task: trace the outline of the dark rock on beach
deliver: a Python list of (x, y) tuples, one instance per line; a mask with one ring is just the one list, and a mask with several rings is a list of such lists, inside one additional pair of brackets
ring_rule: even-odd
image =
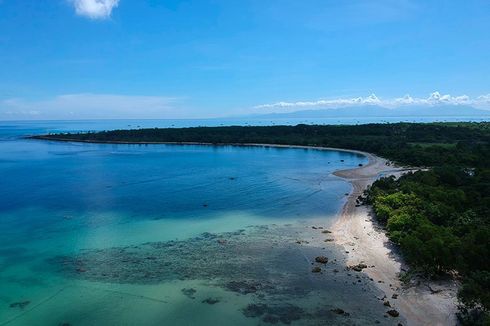
[(315, 261), (318, 263), (327, 264), (328, 262), (328, 258), (324, 256), (319, 256), (315, 258)]
[(311, 271), (313, 272), (311, 273), (319, 273), (321, 272), (321, 268), (317, 266), (316, 266), (314, 267), (313, 267)]
[(366, 264), (360, 263), (359, 264), (351, 266), (349, 268), (357, 272), (361, 272), (364, 269), (368, 267)]
[(399, 316), (399, 312), (396, 310), (392, 309), (392, 310), (387, 311), (387, 314), (393, 317), (397, 317)]

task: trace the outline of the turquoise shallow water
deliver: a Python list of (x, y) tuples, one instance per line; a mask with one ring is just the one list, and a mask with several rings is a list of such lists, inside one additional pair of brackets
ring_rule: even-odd
[[(120, 145), (61, 143), (21, 139), (22, 135), (61, 130), (96, 130), (112, 128), (123, 122), (75, 123), (5, 123), (0, 129), (0, 325), (221, 325), (294, 324), (303, 325), (392, 323), (384, 317), (376, 287), (366, 278), (346, 272), (342, 250), (329, 243), (319, 245), (310, 238), (320, 236), (311, 225), (329, 227), (338, 212), (350, 187), (347, 183), (331, 175), (334, 170), (353, 167), (366, 161), (364, 157), (346, 152), (228, 146)], [(312, 261), (319, 253), (331, 259), (320, 274), (311, 273)], [(347, 313), (339, 314), (331, 311), (341, 306)]]

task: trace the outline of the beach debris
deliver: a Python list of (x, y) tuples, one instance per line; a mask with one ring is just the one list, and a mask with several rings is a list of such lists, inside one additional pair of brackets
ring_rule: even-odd
[(328, 262), (328, 258), (324, 256), (319, 256), (315, 258), (315, 261), (318, 263), (327, 264)]
[(363, 263), (360, 263), (356, 265), (349, 266), (349, 269), (351, 269), (357, 272), (361, 272), (364, 269), (368, 267), (367, 265)]
[(391, 305), (389, 301), (385, 301), (383, 304), (385, 305), (383, 306), (391, 307)]
[(206, 299), (201, 302), (203, 303), (207, 303), (205, 304), (213, 305), (220, 302), (220, 300), (216, 298), (206, 298)]
[(183, 294), (184, 295), (191, 299), (195, 299), (194, 295), (197, 291), (193, 288), (185, 288), (181, 289), (181, 291)]
[(398, 298), (398, 294), (394, 293), (392, 296), (392, 299), (397, 299)]
[(227, 242), (228, 241), (223, 239), (219, 239), (218, 238), (217, 243), (221, 245), (225, 245)]
[(22, 301), (20, 302), (16, 302), (9, 304), (10, 308), (18, 308), (23, 309), (32, 302), (28, 301)]
[(312, 268), (311, 272), (314, 273), (320, 273), (322, 271), (320, 267), (316, 266)]
[(333, 233), (329, 230), (324, 230), (320, 233), (327, 234)]
[(323, 241), (325, 242), (332, 242), (335, 240), (331, 238), (328, 238)]
[(393, 309), (388, 311), (387, 310), (387, 314), (391, 316), (392, 317), (397, 317), (399, 316), (399, 312), (397, 310)]

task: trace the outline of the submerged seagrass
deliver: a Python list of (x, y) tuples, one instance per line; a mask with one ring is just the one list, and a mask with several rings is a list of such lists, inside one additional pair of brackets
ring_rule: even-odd
[[(215, 286), (236, 294), (250, 297), (251, 303), (240, 308), (242, 312), (247, 318), (259, 318), (265, 323), (275, 324), (279, 322), (289, 324), (294, 321), (302, 320), (308, 324), (325, 322), (340, 323), (375, 322), (367, 317), (366, 312), (349, 302), (354, 297), (371, 307), (381, 317), (384, 309), (379, 292), (376, 296), (373, 284), (365, 275), (353, 272), (346, 268), (343, 256), (336, 253), (335, 245), (329, 244), (328, 248), (305, 244), (298, 240), (311, 237), (313, 231), (310, 226), (289, 224), (284, 226), (273, 225), (267, 226), (251, 226), (239, 231), (215, 234), (206, 232), (197, 237), (178, 241), (152, 242), (129, 246), (102, 249), (84, 250), (73, 256), (58, 256), (47, 261), (65, 277), (98, 282), (140, 284), (151, 284), (181, 280), (197, 280), (209, 286)], [(182, 293), (190, 299), (195, 299), (198, 291), (192, 288), (183, 288)], [(328, 263), (314, 261), (320, 253), (327, 254), (332, 258)], [(220, 299), (206, 298), (202, 303), (215, 304), (219, 303)], [(321, 266), (321, 273), (311, 273), (311, 266)], [(336, 298), (336, 303), (327, 303), (332, 301), (332, 296)], [(347, 312), (338, 313), (344, 308)]]

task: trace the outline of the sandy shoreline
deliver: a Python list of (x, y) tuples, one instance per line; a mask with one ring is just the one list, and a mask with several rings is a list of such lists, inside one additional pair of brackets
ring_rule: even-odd
[(405, 170), (387, 165), (387, 161), (372, 154), (364, 153), (369, 159), (369, 164), (355, 169), (335, 171), (334, 175), (346, 179), (351, 183), (353, 188), (342, 210), (340, 217), (335, 223), (332, 229), (332, 234), (336, 243), (344, 247), (347, 254), (347, 264), (350, 266), (364, 263), (370, 267), (363, 270), (377, 285), (385, 294), (385, 300), (404, 317), (409, 325), (456, 325), (456, 302), (457, 286), (454, 282), (414, 284), (409, 287), (404, 287), (399, 280), (399, 275), (404, 269), (403, 262), (394, 249), (384, 232), (373, 219), (371, 209), (365, 206), (356, 206), (356, 198), (381, 175), (393, 175), (400, 176)]
[(412, 285), (404, 288), (399, 279), (399, 275), (403, 268), (403, 262), (398, 254), (394, 250), (386, 235), (373, 219), (371, 209), (365, 206), (356, 206), (356, 198), (380, 176), (392, 175), (399, 176), (408, 170), (388, 165), (388, 161), (367, 152), (337, 148), (311, 146), (249, 143), (215, 143), (193, 142), (152, 142), (96, 141), (69, 139), (57, 139), (48, 135), (29, 138), (55, 141), (110, 144), (147, 145), (155, 144), (174, 145), (236, 146), (249, 147), (292, 148), (314, 150), (330, 150), (348, 152), (364, 156), (369, 160), (368, 164), (357, 168), (337, 171), (332, 174), (350, 182), (353, 188), (347, 199), (339, 218), (334, 224), (331, 231), (336, 244), (343, 246), (347, 254), (347, 266), (363, 263), (371, 267), (362, 270), (374, 281), (377, 286), (385, 295), (384, 301), (389, 301), (391, 306), (386, 308), (398, 310), (409, 325), (456, 325), (456, 302), (457, 285), (453, 283), (428, 283)]

